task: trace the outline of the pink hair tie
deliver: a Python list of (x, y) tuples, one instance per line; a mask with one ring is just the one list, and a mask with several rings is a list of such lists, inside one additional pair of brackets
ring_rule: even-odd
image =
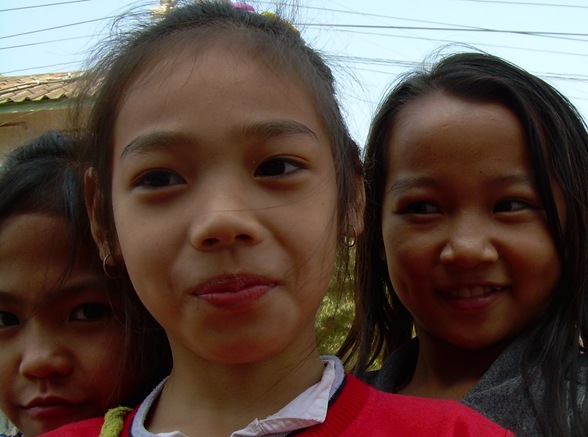
[(240, 9), (245, 10), (251, 12), (255, 12), (255, 10), (253, 6), (245, 2), (233, 2), (232, 5), (235, 9)]

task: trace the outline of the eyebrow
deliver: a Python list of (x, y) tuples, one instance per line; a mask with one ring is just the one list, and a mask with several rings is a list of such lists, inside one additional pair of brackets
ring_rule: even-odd
[[(401, 192), (412, 188), (423, 187), (430, 187), (438, 185), (438, 182), (433, 178), (429, 176), (422, 176), (417, 177), (409, 177), (395, 181), (387, 192), (393, 193), (396, 192)], [(534, 180), (529, 175), (521, 173), (522, 174), (515, 174), (503, 176), (499, 176), (491, 179), (488, 183), (494, 185), (510, 185), (520, 183), (535, 185)]]
[(245, 138), (252, 137), (260, 137), (265, 139), (269, 139), (280, 136), (299, 135), (306, 135), (317, 139), (317, 134), (304, 124), (291, 120), (274, 120), (250, 124), (242, 131)]
[[(103, 286), (105, 293), (107, 292), (108, 282), (102, 278), (90, 278), (81, 280), (73, 283), (69, 283), (63, 286), (59, 285), (49, 291), (37, 304), (42, 305), (56, 301), (70, 298), (84, 290), (100, 286)], [(0, 290), (0, 302), (14, 304), (22, 304), (27, 300), (22, 298), (18, 292), (11, 292)]]
[(432, 186), (436, 185), (435, 179), (427, 176), (428, 177), (422, 176), (424, 177), (412, 177), (401, 179), (395, 182), (386, 192), (394, 193), (395, 192), (401, 192), (407, 190), (411, 188), (420, 187)]
[(187, 136), (183, 134), (171, 132), (153, 132), (141, 135), (135, 138), (125, 146), (119, 158), (119, 160), (130, 154), (137, 153), (146, 153), (150, 151), (154, 151), (160, 149), (164, 149), (172, 145), (185, 145), (189, 143), (189, 140)]
[[(245, 138), (256, 137), (268, 140), (269, 139), (281, 136), (306, 135), (316, 139), (318, 138), (315, 132), (303, 124), (292, 120), (273, 120), (268, 121), (253, 123), (245, 127), (240, 133)], [(144, 153), (164, 149), (172, 145), (176, 147), (190, 144), (190, 138), (186, 134), (171, 132), (153, 132), (138, 136), (126, 145), (122, 151), (119, 160), (130, 154), (137, 153)]]

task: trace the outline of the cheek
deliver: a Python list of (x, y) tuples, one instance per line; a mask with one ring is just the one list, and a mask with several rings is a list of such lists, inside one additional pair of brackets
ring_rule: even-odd
[(514, 268), (522, 272), (526, 272), (525, 280), (536, 285), (529, 288), (536, 291), (528, 293), (527, 299), (538, 301), (542, 299), (547, 299), (552, 295), (553, 291), (559, 280), (561, 273), (561, 265), (553, 243), (550, 238), (547, 236), (543, 238), (538, 238), (531, 240), (534, 244), (527, 245), (526, 249), (517, 253), (518, 263), (513, 262)]
[(148, 214), (141, 214), (128, 207), (117, 208), (115, 203), (114, 213), (115, 225), (119, 247), (125, 266), (134, 285), (139, 290), (137, 286), (141, 282), (153, 280), (155, 272), (162, 268), (166, 259), (166, 251), (169, 246), (170, 239), (169, 230), (175, 227), (167, 223), (156, 220), (156, 217), (149, 216), (149, 220), (144, 219)]
[[(87, 349), (83, 357), (79, 357), (80, 361), (85, 361), (87, 380), (95, 387), (96, 395), (100, 403), (107, 404), (119, 402), (130, 395), (133, 389), (133, 372), (128, 364), (132, 358), (125, 348), (125, 335), (121, 325), (115, 324), (100, 337), (95, 338), (91, 342), (93, 349)], [(113, 393), (117, 393), (118, 399), (112, 399)], [(80, 352), (84, 349), (80, 348)]]
[(7, 347), (4, 342), (0, 342), (0, 350), (2, 351), (3, 363), (0, 370), (0, 387), (3, 387), (0, 391), (0, 410), (5, 411), (6, 413), (15, 414), (9, 406), (13, 397), (13, 392), (16, 388), (14, 385), (18, 372), (18, 353), (11, 347)]
[(399, 277), (418, 277), (416, 272), (426, 272), (431, 268), (434, 261), (434, 255), (432, 245), (430, 239), (423, 233), (416, 233), (405, 228), (391, 224), (385, 224), (383, 227), (383, 254), (388, 266), (390, 275), (393, 282)]
[(434, 271), (436, 257), (432, 243), (428, 237), (422, 233), (411, 231), (400, 226), (383, 226), (384, 230), (383, 236), (385, 256), (389, 276), (395, 293), (406, 308), (411, 312), (417, 311), (426, 301), (425, 296), (430, 287), (431, 278)]
[[(336, 226), (330, 221), (325, 228), (325, 223), (305, 224), (304, 229), (313, 229), (312, 233), (307, 231), (289, 235), (289, 253), (284, 259), (287, 278), (291, 275), (296, 278), (297, 283), (295, 288), (301, 291), (298, 300), (313, 300), (316, 304), (317, 308), (327, 290), (333, 273), (337, 250), (337, 235)], [(286, 228), (284, 234), (288, 235)]]
[(325, 185), (322, 190), (316, 192), (314, 196), (309, 196), (306, 202), (296, 202), (280, 211), (275, 211), (272, 216), (264, 218), (267, 227), (271, 229), (275, 238), (280, 239), (282, 244), (296, 252), (294, 260), (301, 264), (303, 268), (315, 270), (320, 273), (321, 269), (332, 270), (336, 254), (338, 235), (337, 225), (336, 188), (334, 181)]

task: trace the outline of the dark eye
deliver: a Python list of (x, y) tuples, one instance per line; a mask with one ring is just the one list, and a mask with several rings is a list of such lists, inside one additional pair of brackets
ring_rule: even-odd
[(0, 312), (0, 329), (18, 325), (20, 324), (20, 321), (17, 316), (11, 313), (7, 312)]
[(182, 178), (176, 174), (170, 171), (164, 170), (152, 170), (140, 176), (134, 183), (135, 186), (141, 186), (149, 188), (157, 188), (164, 187), (181, 184), (184, 182)]
[(94, 321), (104, 319), (112, 315), (113, 310), (110, 304), (104, 303), (88, 303), (77, 306), (73, 311), (69, 319), (79, 321)]
[(275, 158), (277, 159), (272, 159), (265, 162), (260, 165), (255, 172), (255, 176), (260, 177), (273, 177), (286, 175), (294, 172), (302, 168), (302, 165), (294, 161), (288, 159), (282, 158)]
[(401, 210), (401, 214), (415, 214), (420, 215), (433, 214), (441, 211), (433, 204), (429, 202), (423, 201), (413, 202), (407, 205)]
[(517, 212), (523, 210), (532, 208), (532, 206), (527, 202), (520, 200), (507, 200), (498, 202), (494, 208), (494, 213)]

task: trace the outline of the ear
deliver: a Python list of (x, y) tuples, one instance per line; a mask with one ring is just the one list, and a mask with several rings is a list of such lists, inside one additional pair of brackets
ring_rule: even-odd
[(366, 203), (364, 180), (362, 176), (356, 176), (355, 181), (355, 201), (349, 212), (349, 216), (347, 217), (348, 227), (354, 230), (356, 235), (347, 235), (350, 237), (355, 238), (363, 232), (364, 226), (364, 215)]
[(98, 211), (102, 210), (103, 199), (97, 188), (95, 168), (90, 168), (85, 172), (84, 179), (84, 190), (86, 207), (90, 223), (91, 231), (94, 240), (98, 248), (100, 258), (110, 265), (115, 265), (114, 255), (110, 250), (105, 230), (97, 216)]

